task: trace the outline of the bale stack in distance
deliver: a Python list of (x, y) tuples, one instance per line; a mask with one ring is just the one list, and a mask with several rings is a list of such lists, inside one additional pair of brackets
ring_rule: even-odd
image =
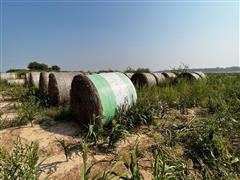
[(156, 79), (157, 83), (157, 85), (159, 85), (165, 81), (166, 80), (165, 76), (161, 73), (152, 73)]
[(57, 106), (61, 104), (69, 103), (70, 99), (70, 94), (71, 84), (74, 77), (75, 76), (80, 74), (80, 72), (58, 72), (54, 73), (50, 73), (49, 76), (48, 91), (48, 95), (50, 100), (50, 104), (54, 106)]
[(106, 125), (111, 122), (112, 119), (120, 107), (126, 110), (130, 107), (136, 102), (137, 98), (136, 90), (134, 86), (128, 77), (122, 73), (118, 72), (112, 73), (104, 73), (88, 75), (89, 76), (79, 75), (75, 76), (72, 82), (71, 91), (71, 109), (74, 116), (83, 124), (89, 124), (92, 120), (94, 116), (99, 117), (103, 117), (101, 123), (99, 124)]
[(203, 72), (199, 71), (194, 71), (196, 72), (192, 72), (199, 75), (202, 79), (206, 79), (206, 76)]
[(44, 95), (48, 95), (48, 90), (49, 76), (50, 73), (48, 72), (42, 72), (40, 73), (39, 84), (39, 88), (40, 92)]
[(29, 86), (35, 88), (39, 88), (39, 82), (40, 76), (40, 72), (30, 72), (29, 75), (30, 76), (26, 78), (29, 78)]
[(172, 80), (176, 78), (177, 77), (175, 73), (171, 72), (162, 72), (162, 73), (165, 77), (167, 79), (172, 79)]
[(10, 85), (24, 85), (25, 84), (25, 80), (23, 79), (11, 79), (7, 80), (7, 83)]
[(5, 73), (1, 72), (0, 75), (0, 80), (4, 80), (17, 79), (17, 74), (15, 73)]
[(182, 80), (180, 79), (189, 81), (196, 80), (200, 80), (201, 78), (198, 74), (190, 72), (183, 72), (185, 73), (180, 73), (182, 74), (178, 75), (178, 80)]
[(147, 86), (149, 87), (157, 85), (157, 81), (154, 75), (150, 73), (135, 73), (131, 78), (131, 80), (135, 86), (140, 86), (138, 87)]

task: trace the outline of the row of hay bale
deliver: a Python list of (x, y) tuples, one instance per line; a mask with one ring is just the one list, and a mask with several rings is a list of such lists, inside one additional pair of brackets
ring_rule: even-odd
[(12, 73), (8, 72), (10, 73), (5, 73), (1, 72), (0, 75), (0, 80), (5, 81), (8, 83), (6, 84), (13, 85), (24, 85), (25, 83), (25, 82), (24, 78), (23, 78), (16, 73), (10, 72)]
[(17, 79), (18, 77), (16, 73), (7, 73), (1, 72), (0, 75), (0, 80), (8, 80)]
[[(41, 92), (45, 95), (49, 96), (51, 104), (53, 105), (57, 105), (65, 103), (68, 103), (70, 100), (70, 91), (71, 85), (73, 80), (76, 75), (83, 74), (80, 72), (32, 72), (27, 75), (28, 82), (31, 87), (39, 88)], [(170, 72), (164, 72), (160, 73), (127, 73), (126, 72), (124, 77), (128, 77), (133, 83), (135, 86), (139, 85), (152, 86), (158, 85), (162, 83), (167, 80), (174, 80), (180, 78), (191, 79), (201, 79), (206, 78), (205, 74), (201, 72), (190, 72), (182, 73), (179, 75), (174, 74), (176, 73)]]
[(102, 117), (102, 124), (108, 124), (115, 115), (118, 108), (122, 108), (126, 110), (130, 107), (136, 102), (137, 98), (137, 94), (134, 86), (130, 79), (124, 74), (119, 72), (109, 73), (105, 73), (86, 75), (82, 73), (78, 72), (58, 72), (54, 73), (44, 72), (38, 73), (40, 74), (32, 73), (29, 74), (29, 83), (30, 81), (32, 86), (38, 82), (38, 86), (33, 86), (39, 89), (42, 93), (49, 96), (50, 101), (51, 105), (55, 106), (66, 103), (71, 104), (71, 109), (72, 113), (79, 121), (83, 123), (87, 123), (91, 121), (93, 117)]
[[(79, 72), (43, 72), (35, 73), (29, 73), (29, 83), (33, 86), (40, 89), (42, 93), (49, 96), (50, 103), (55, 106), (66, 103), (70, 105), (72, 114), (83, 124), (89, 123), (94, 117), (102, 117), (102, 124), (108, 124), (115, 115), (117, 111), (117, 109), (122, 108), (126, 110), (134, 104), (137, 100), (137, 94), (134, 85), (142, 83), (145, 85), (151, 86), (160, 84), (167, 79), (175, 79), (181, 77), (171, 72), (157, 73), (146, 73), (124, 74), (119, 72), (105, 73), (86, 75)], [(189, 76), (193, 76), (195, 78), (200, 77), (200, 73), (182, 73), (181, 76), (185, 78), (185, 74)], [(201, 74), (203, 79), (206, 75)]]
[(161, 72), (157, 73), (136, 73), (131, 76), (131, 80), (134, 84), (136, 86), (153, 86), (160, 85), (166, 81), (175, 82), (183, 79), (187, 81), (198, 80), (207, 78), (206, 77), (206, 75), (202, 72), (186, 72), (178, 74), (176, 72), (176, 74), (172, 72)]
[(161, 73), (135, 73), (131, 78), (132, 82), (137, 86), (154, 86), (159, 85), (167, 80), (172, 80), (176, 78), (177, 77), (176, 74), (175, 74), (171, 72), (165, 72)]

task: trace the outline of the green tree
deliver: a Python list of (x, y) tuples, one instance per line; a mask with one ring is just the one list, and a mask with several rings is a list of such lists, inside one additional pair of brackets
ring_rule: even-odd
[(28, 66), (28, 69), (36, 71), (47, 71), (49, 69), (48, 66), (49, 65), (39, 63), (35, 61), (34, 62), (30, 62)]
[(48, 69), (51, 71), (58, 71), (56, 72), (60, 71), (61, 68), (59, 66), (55, 65), (54, 65), (50, 68)]
[(150, 73), (151, 72), (149, 68), (138, 68), (136, 71), (136, 73)]

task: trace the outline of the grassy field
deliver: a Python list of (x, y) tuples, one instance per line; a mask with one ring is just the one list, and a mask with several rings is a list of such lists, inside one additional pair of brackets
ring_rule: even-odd
[[(42, 179), (46, 177), (65, 180), (66, 176), (56, 172), (65, 170), (64, 174), (68, 174), (68, 179), (148, 179), (160, 180), (165, 179), (240, 179), (240, 74), (210, 74), (206, 80), (190, 82), (180, 81), (174, 84), (167, 82), (158, 87), (137, 89), (138, 95), (138, 103), (126, 112), (120, 110), (110, 125), (100, 128), (99, 123), (102, 117), (98, 117), (86, 127), (75, 122), (67, 105), (56, 108), (48, 106), (48, 98), (43, 96), (36, 90), (24, 88), (20, 86), (11, 87), (0, 81), (1, 104), (8, 102), (9, 108), (2, 107), (0, 111), (0, 145), (0, 179)], [(9, 120), (3, 117), (10, 109), (16, 112), (15, 116)], [(52, 166), (57, 160), (61, 160), (60, 166)], [(42, 139), (38, 135), (39, 131), (46, 136)], [(70, 170), (66, 173), (66, 167), (74, 164)], [(23, 134), (31, 134), (33, 138), (27, 138)], [(73, 133), (67, 131), (71, 128), (75, 129)], [(47, 163), (50, 158), (52, 163)], [(56, 157), (58, 153), (62, 157)], [(82, 159), (77, 162), (77, 158)]]

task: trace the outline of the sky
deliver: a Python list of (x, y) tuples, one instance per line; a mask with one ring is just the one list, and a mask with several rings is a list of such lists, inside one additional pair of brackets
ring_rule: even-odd
[(86, 70), (94, 71), (106, 69), (123, 70), (129, 67), (136, 68), (140, 67), (149, 68), (154, 71), (166, 69), (175, 68), (182, 64), (187, 65), (192, 68), (240, 66), (239, 53), (239, 1), (171, 1), (149, 0), (151, 1), (117, 0), (92, 1), (72, 0), (65, 1), (53, 0), (1, 0), (1, 27), (1, 57), (2, 65), (1, 69), (5, 71), (12, 68), (26, 68), (29, 62), (34, 61), (51, 65), (58, 65), (65, 70)]

